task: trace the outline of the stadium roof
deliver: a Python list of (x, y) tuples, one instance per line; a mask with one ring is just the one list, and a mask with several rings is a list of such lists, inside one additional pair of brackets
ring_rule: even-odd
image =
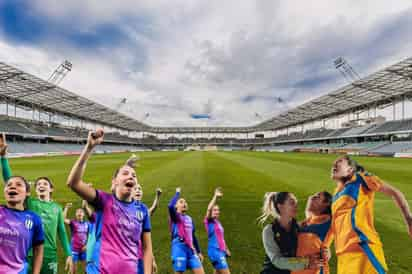
[(263, 122), (255, 126), (255, 128), (262, 129), (279, 129), (325, 118), (353, 111), (361, 110), (369, 107), (382, 105), (390, 103), (405, 96), (412, 99), (412, 58), (407, 59), (345, 86), (337, 90), (298, 106)]
[(326, 118), (350, 112), (391, 103), (403, 97), (412, 98), (412, 58), (407, 59), (345, 86), (339, 89), (289, 110), (252, 127), (152, 127), (109, 108), (73, 93), (39, 78), (8, 65), (0, 61), (0, 98), (21, 105), (40, 108), (46, 111), (63, 114), (84, 120), (91, 121), (110, 126), (132, 131), (145, 131), (155, 133), (242, 133), (264, 130), (271, 130), (280, 129)]
[(34, 76), (4, 63), (0, 62), (0, 98), (5, 101), (12, 102), (23, 106), (39, 108), (47, 112), (58, 113), (77, 118), (127, 130), (144, 130), (150, 127), (143, 123), (95, 102)]
[(252, 127), (152, 127), (149, 132), (158, 133), (246, 133), (254, 131)]

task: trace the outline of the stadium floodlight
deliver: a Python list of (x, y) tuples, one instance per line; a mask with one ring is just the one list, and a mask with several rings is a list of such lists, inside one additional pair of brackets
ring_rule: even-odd
[(353, 82), (361, 79), (360, 77), (350, 64), (342, 57), (339, 57), (334, 60), (334, 62), (335, 68), (340, 71), (340, 72), (348, 82), (352, 83)]
[(72, 69), (72, 63), (67, 60), (66, 60), (61, 64), (59, 65), (49, 78), (48, 81), (49, 82), (53, 84), (58, 85)]
[(150, 113), (145, 113), (143, 119), (142, 117), (141, 122), (143, 122), (144, 121), (150, 117)]

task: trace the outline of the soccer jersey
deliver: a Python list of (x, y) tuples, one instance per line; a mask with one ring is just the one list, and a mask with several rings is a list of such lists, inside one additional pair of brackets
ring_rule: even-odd
[(100, 240), (94, 243), (101, 242), (98, 246), (94, 246), (98, 269), (103, 273), (137, 273), (140, 246), (142, 245), (142, 233), (146, 232), (150, 232), (150, 221), (149, 216), (143, 207), (136, 206), (136, 202), (123, 202), (117, 199), (113, 194), (109, 194), (102, 191), (96, 190), (96, 198), (93, 204), (97, 210), (96, 218), (101, 214), (101, 222), (95, 223), (97, 232), (101, 231)]
[(86, 269), (86, 273), (91, 274), (100, 273), (98, 266), (99, 266), (99, 255), (101, 242), (102, 218), (102, 210), (96, 210), (91, 216), (89, 220), (90, 222), (90, 226), (88, 235), (86, 255), (87, 266)]
[[(142, 212), (143, 216), (143, 231), (151, 231), (150, 216), (147, 206), (143, 203), (139, 201), (135, 201), (135, 205), (136, 205), (138, 211)], [(143, 246), (141, 243), (139, 246), (138, 257), (139, 259), (143, 259)]]
[(64, 252), (66, 256), (71, 256), (71, 250), (69, 244), (68, 238), (66, 232), (62, 210), (60, 206), (56, 203), (52, 201), (43, 201), (39, 199), (35, 198), (28, 197), (26, 201), (27, 201), (27, 208), (32, 211), (38, 214), (42, 220), (45, 239), (44, 246), (44, 258), (55, 258), (57, 255), (57, 241), (56, 237), (58, 235), (63, 248)]
[(346, 252), (361, 250), (359, 244), (365, 242), (373, 244), (382, 245), (374, 226), (374, 200), (375, 192), (379, 190), (383, 183), (378, 177), (365, 173), (356, 173), (350, 181), (344, 185), (339, 185), (336, 190), (333, 198), (332, 211), (332, 226), (334, 234), (335, 246), (337, 255)]
[(172, 238), (172, 242), (174, 239), (178, 239), (185, 243), (189, 248), (194, 249), (200, 254), (200, 249), (196, 238), (194, 235), (195, 227), (191, 217), (185, 214), (181, 214), (176, 211), (175, 205), (178, 199), (179, 199), (180, 193), (176, 193), (170, 202), (168, 208), (169, 208), (170, 222), (170, 229)]
[[(358, 268), (352, 273), (377, 273), (381, 274), (386, 273), (387, 268), (384, 256), (382, 245), (379, 236), (374, 227), (374, 213), (373, 209), (375, 192), (381, 189), (383, 182), (377, 177), (364, 172), (356, 173), (348, 183), (338, 185), (333, 199), (332, 210), (332, 226), (335, 243), (335, 247), (338, 260), (338, 273), (347, 273), (351, 267), (355, 266)], [(373, 272), (369, 271), (369, 268), (374, 268)]]
[(224, 238), (224, 229), (220, 222), (217, 219), (213, 218), (205, 218), (204, 221), (205, 228), (208, 235), (208, 249), (218, 249), (222, 251), (226, 251), (226, 244)]
[(27, 262), (26, 260), (29, 249), (35, 246), (42, 244), (44, 241), (44, 236), (40, 217), (35, 213), (28, 210), (20, 211), (1, 206), (0, 207), (0, 273), (27, 273)]
[(83, 252), (83, 249), (87, 242), (88, 232), (90, 226), (90, 222), (83, 221), (71, 220), (69, 226), (70, 226), (72, 238), (71, 239), (71, 245), (72, 251), (79, 252)]
[[(52, 201), (42, 201), (36, 198), (27, 197), (26, 202), (26, 207), (40, 216), (43, 225), (44, 237), (44, 258), (57, 258), (57, 247), (56, 234), (58, 234), (61, 243), (66, 256), (71, 256), (71, 251), (68, 240), (64, 223), (64, 220), (61, 207), (56, 203)], [(12, 172), (8, 162), (8, 159), (4, 157), (1, 157), (0, 162), (2, 169), (2, 173), (4, 181), (7, 182), (12, 175)], [(28, 255), (31, 256), (31, 250)]]
[[(304, 257), (315, 254), (320, 254), (322, 257), (323, 255), (322, 249), (327, 248), (326, 244), (324, 242), (327, 236), (330, 231), (331, 223), (331, 216), (326, 214), (324, 215), (316, 216), (312, 216), (305, 221), (299, 229), (298, 234), (298, 245), (296, 255), (298, 257)], [(318, 270), (309, 269), (305, 270), (291, 272), (294, 274), (329, 274), (329, 267), (325, 266)]]

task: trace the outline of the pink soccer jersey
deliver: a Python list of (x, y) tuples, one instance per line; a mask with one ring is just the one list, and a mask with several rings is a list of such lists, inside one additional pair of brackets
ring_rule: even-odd
[(213, 248), (218, 249), (222, 251), (226, 251), (226, 244), (224, 238), (224, 231), (223, 227), (220, 222), (216, 219), (212, 218), (206, 218), (204, 219), (204, 223), (208, 236), (208, 248)]
[(75, 220), (71, 220), (70, 222), (71, 236), (72, 234), (71, 245), (72, 251), (79, 252), (83, 252), (84, 250), (83, 249), (86, 245), (87, 244), (88, 232), (90, 225), (90, 223), (86, 221), (82, 221), (82, 222)]
[(123, 202), (117, 199), (113, 194), (109, 194), (102, 191), (96, 191), (97, 195), (96, 199), (93, 203), (97, 210), (102, 212), (101, 242), (98, 253), (99, 255), (98, 267), (102, 273), (137, 273), (140, 249), (142, 244), (142, 232), (150, 232), (150, 221), (149, 216), (142, 207), (136, 205), (135, 201), (129, 202)]

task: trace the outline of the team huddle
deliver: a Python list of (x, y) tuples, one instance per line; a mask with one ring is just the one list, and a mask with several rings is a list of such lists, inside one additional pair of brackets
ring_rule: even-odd
[[(135, 169), (137, 159), (132, 157), (114, 173), (109, 192), (97, 189), (83, 180), (86, 166), (95, 146), (103, 142), (104, 130), (89, 133), (87, 143), (68, 176), (67, 185), (83, 200), (81, 208), (76, 209), (74, 219), (68, 219), (67, 214), (72, 205), (67, 203), (63, 210), (52, 200), (53, 182), (47, 177), (39, 177), (34, 183), (36, 198), (30, 196), (31, 186), (23, 176), (13, 175), (7, 157), (7, 146), (4, 134), (0, 144), (1, 167), (5, 184), (4, 191), (6, 205), (0, 206), (0, 273), (58, 273), (57, 239), (59, 237), (66, 259), (65, 270), (71, 273), (77, 273), (79, 262), (88, 273), (125, 273), (150, 274), (158, 272), (152, 246), (150, 219), (158, 206), (162, 191), (158, 188), (153, 205), (149, 208), (142, 202), (143, 190), (138, 181)], [(265, 257), (261, 274), (289, 273), (302, 274), (330, 274), (328, 264), (331, 254), (330, 245), (334, 242), (339, 274), (388, 273), (381, 241), (374, 227), (374, 194), (380, 192), (392, 198), (400, 209), (408, 228), (408, 233), (412, 238), (412, 216), (406, 199), (400, 191), (366, 171), (348, 156), (342, 156), (333, 163), (331, 176), (337, 185), (334, 195), (324, 191), (310, 196), (307, 203), (305, 220), (296, 221), (298, 200), (292, 192), (269, 192), (264, 196), (263, 214), (259, 219), (262, 224), (267, 223), (262, 234)], [(203, 274), (203, 256), (197, 239), (194, 221), (188, 214), (188, 203), (181, 196), (181, 189), (177, 188), (175, 194), (168, 204), (169, 226), (171, 237), (171, 264), (175, 274), (184, 273), (189, 270), (196, 274)], [(230, 274), (227, 258), (232, 255), (225, 241), (223, 225), (219, 221), (220, 210), (216, 201), (224, 195), (218, 187), (207, 207), (203, 223), (208, 237), (207, 254), (216, 274)], [(65, 224), (71, 229), (71, 243), (69, 244)]]

